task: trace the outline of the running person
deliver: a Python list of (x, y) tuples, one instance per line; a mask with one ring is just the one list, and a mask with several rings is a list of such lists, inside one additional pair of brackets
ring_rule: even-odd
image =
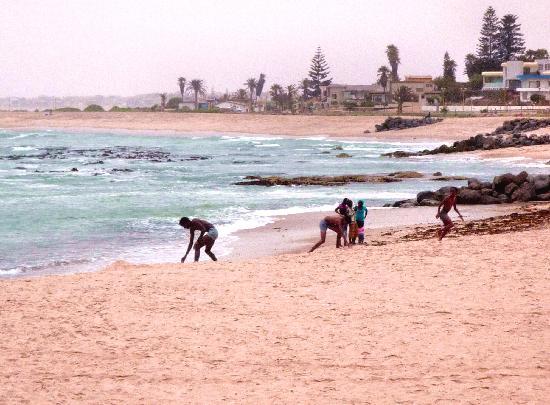
[(339, 215), (330, 215), (321, 220), (319, 225), (320, 229), (320, 235), (321, 239), (311, 248), (309, 252), (312, 252), (324, 243), (325, 243), (327, 230), (330, 229), (337, 234), (337, 238), (336, 247), (339, 248), (341, 247), (341, 238), (343, 237), (344, 242), (344, 246), (348, 246), (347, 238), (345, 237), (344, 228), (346, 224), (345, 218)]
[(180, 262), (184, 263), (193, 245), (195, 231), (199, 231), (200, 234), (194, 246), (195, 252), (194, 259), (196, 263), (200, 257), (200, 250), (204, 245), (205, 249), (205, 253), (214, 261), (218, 260), (211, 250), (218, 236), (218, 231), (212, 224), (204, 220), (195, 218), (191, 220), (187, 217), (182, 217), (179, 222), (180, 226), (190, 230), (190, 238), (187, 250)]
[(464, 221), (463, 217), (457, 208), (456, 203), (457, 195), (457, 191), (458, 191), (456, 187), (451, 187), (449, 196), (445, 197), (439, 205), (438, 208), (438, 212), (435, 217), (438, 218), (444, 223), (441, 229), (437, 231), (438, 239), (441, 241), (446, 234), (454, 227), (454, 224), (450, 218), (449, 213), (452, 207), (456, 211), (462, 221)]

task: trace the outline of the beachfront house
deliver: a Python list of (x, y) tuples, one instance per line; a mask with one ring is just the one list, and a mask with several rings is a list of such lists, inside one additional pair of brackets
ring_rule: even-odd
[(550, 59), (538, 59), (533, 62), (527, 62), (516, 60), (512, 60), (502, 63), (503, 71), (488, 71), (482, 72), (483, 82), (482, 90), (486, 91), (505, 90), (519, 92), (521, 102), (530, 102), (533, 95), (540, 95), (550, 102)]
[(440, 92), (434, 82), (432, 76), (428, 75), (409, 75), (405, 76), (404, 80), (392, 82), (390, 85), (392, 94), (396, 92), (400, 86), (405, 86), (410, 89), (415, 100), (422, 104), (426, 104), (426, 101), (430, 98), (435, 98)]
[(367, 85), (331, 84), (327, 86), (321, 86), (321, 90), (322, 98), (331, 105), (340, 105), (347, 101), (360, 102), (368, 101), (377, 104), (384, 104), (386, 100), (390, 101), (390, 96), (389, 85), (386, 89), (386, 93), (385, 95), (383, 87), (377, 84)]

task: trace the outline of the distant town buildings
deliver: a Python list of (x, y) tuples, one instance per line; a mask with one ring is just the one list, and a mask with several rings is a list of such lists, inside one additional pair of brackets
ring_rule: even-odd
[(389, 85), (385, 93), (383, 87), (377, 84), (367, 85), (331, 84), (327, 86), (321, 86), (321, 96), (331, 105), (344, 103), (346, 101), (369, 101), (379, 105), (390, 101), (390, 93)]
[(530, 102), (533, 95), (538, 95), (550, 101), (550, 59), (538, 59), (533, 62), (527, 62), (516, 60), (512, 60), (502, 63), (503, 71), (486, 71), (482, 72), (483, 82), (483, 91), (507, 90), (519, 92), (521, 102)]
[(440, 92), (433, 80), (432, 76), (428, 75), (407, 75), (404, 80), (392, 82), (390, 84), (392, 94), (396, 92), (400, 86), (405, 86), (411, 89), (412, 94), (416, 101), (420, 102), (421, 104), (425, 104), (427, 98), (437, 96)]

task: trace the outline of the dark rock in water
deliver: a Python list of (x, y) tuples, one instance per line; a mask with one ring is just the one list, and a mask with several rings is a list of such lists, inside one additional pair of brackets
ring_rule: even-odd
[(440, 202), (439, 200), (431, 199), (424, 199), (419, 202), (420, 207), (421, 206), (430, 206), (435, 207), (439, 206)]
[(330, 149), (335, 150), (342, 151), (343, 149), (343, 147), (339, 145), (336, 145), (338, 146), (334, 146), (334, 147)]
[(74, 167), (71, 169), (71, 172), (78, 172), (78, 168)]
[(516, 176), (515, 183), (519, 185), (520, 185), (526, 181), (528, 181), (527, 180), (529, 176), (527, 172), (526, 171), (522, 171)]
[(481, 185), (482, 189), (491, 189), (492, 187), (492, 182), (481, 182)]
[(433, 176), (442, 176), (442, 173), (438, 171), (438, 172), (433, 173)]
[(330, 154), (330, 152), (328, 151), (322, 151), (321, 154)]
[(127, 168), (114, 168), (110, 171), (113, 172), (133, 172), (134, 170)]
[(181, 160), (185, 161), (189, 161), (206, 160), (211, 159), (211, 157), (205, 156), (201, 156), (193, 155), (183, 159)]
[(464, 180), (468, 180), (468, 178), (464, 176), (439, 176), (441, 177), (436, 177), (431, 180), (438, 181), (443, 181)]
[(381, 124), (376, 124), (375, 127), (376, 132), (381, 132), (391, 130), (398, 130), (405, 129), (434, 124), (442, 121), (442, 118), (438, 118), (426, 117), (414, 119), (407, 119), (399, 117), (389, 117)]
[(397, 172), (390, 173), (387, 175), (393, 177), (398, 178), (421, 178), (425, 176), (421, 173), (414, 171), (399, 171)]
[(13, 169), (20, 170), (26, 170), (26, 168), (21, 166), (17, 166)]
[(413, 199), (406, 199), (408, 200), (404, 200), (396, 201), (393, 205), (392, 203), (392, 207), (407, 208), (418, 206), (418, 203)]
[(418, 192), (416, 199), (417, 202), (420, 203), (424, 200), (439, 200), (439, 194), (435, 193), (437, 192), (429, 191), (423, 191), (419, 193)]
[(536, 199), (539, 201), (550, 201), (550, 192), (546, 192), (548, 193), (538, 194)]
[(518, 188), (517, 184), (512, 182), (513, 183), (509, 183), (504, 189), (504, 193), (509, 196), (511, 196), (515, 190), (519, 189)]
[(534, 185), (527, 182), (525, 182), (517, 189), (512, 193), (511, 198), (512, 201), (518, 201), (525, 202), (529, 201), (535, 197), (536, 197), (536, 193)]
[(264, 186), (273, 186), (278, 185), (291, 186), (306, 185), (337, 186), (352, 183), (382, 183), (399, 182), (403, 180), (392, 177), (381, 175), (343, 175), (339, 176), (307, 176), (288, 178), (277, 176), (259, 177), (261, 176), (246, 176), (244, 180), (233, 184), (240, 185), (251, 186), (255, 185)]
[(517, 180), (516, 176), (510, 173), (506, 173), (504, 174), (499, 176), (495, 176), (493, 180), (493, 189), (499, 192), (504, 192), (505, 188), (508, 184), (513, 183), (517, 184)]
[(468, 188), (472, 189), (473, 190), (481, 190), (482, 188), (481, 182), (477, 179), (473, 178), (469, 179), (468, 180)]
[(463, 188), (459, 190), (457, 197), (457, 203), (462, 204), (480, 204), (482, 195), (480, 190), (472, 190), (467, 188)]
[(336, 158), (348, 158), (352, 157), (352, 155), (345, 153), (341, 153), (337, 155), (336, 154)]
[[(495, 204), (508, 203), (517, 201), (521, 202), (534, 201), (550, 201), (550, 175), (542, 174), (531, 176), (526, 172), (522, 172), (517, 175), (506, 173), (499, 176), (495, 176), (493, 182), (481, 182), (476, 179), (469, 179), (468, 186), (459, 188), (457, 198), (457, 203), (462, 204)], [(423, 191), (417, 194), (416, 201), (417, 205), (435, 206), (450, 193), (450, 186), (443, 187), (436, 191)], [(401, 206), (411, 202), (407, 200), (397, 201), (392, 206)]]
[(542, 175), (536, 175), (534, 178), (534, 184), (535, 190), (537, 194), (542, 194), (547, 192), (550, 191), (550, 175), (544, 175), (540, 174)]
[(483, 195), (483, 193), (480, 199), (480, 204), (486, 204), (484, 205), (493, 204), (498, 204), (502, 203), (502, 200), (498, 198), (488, 195)]

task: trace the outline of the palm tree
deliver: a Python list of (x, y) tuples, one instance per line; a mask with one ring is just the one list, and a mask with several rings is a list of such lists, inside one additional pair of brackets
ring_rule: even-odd
[(182, 100), (182, 104), (184, 100), (184, 95), (186, 87), (186, 79), (183, 77), (179, 77), (178, 79), (178, 83)]
[(399, 50), (398, 49), (395, 45), (391, 44), (387, 46), (386, 53), (390, 65), (392, 70), (391, 77), (392, 81), (397, 81), (399, 80), (398, 73), (398, 64), (400, 64)]
[(398, 103), (398, 111), (397, 109), (398, 114), (401, 114), (403, 109), (403, 103), (412, 99), (412, 92), (410, 88), (406, 86), (400, 86), (396, 91), (394, 94), (394, 98)]
[(287, 88), (287, 93), (286, 95), (288, 108), (292, 111), (290, 112), (294, 113), (295, 111), (294, 106), (295, 98), (297, 91), (295, 86), (293, 85), (288, 85)]
[(189, 82), (187, 89), (189, 91), (193, 91), (194, 95), (195, 110), (198, 110), (198, 94), (202, 95), (206, 94), (206, 90), (204, 85), (204, 81), (201, 79), (194, 79)]
[(165, 111), (164, 110), (166, 106), (167, 93), (161, 93), (159, 95), (161, 99), (161, 111)]
[(253, 111), (253, 105), (255, 90), (258, 84), (258, 83), (255, 78), (250, 78), (243, 84), (248, 87), (249, 93), (250, 110)]
[(384, 66), (381, 66), (378, 70), (378, 79), (377, 83), (383, 87), (384, 91), (384, 102), (387, 106), (386, 92), (386, 90), (388, 83), (388, 75), (390, 71), (389, 71), (388, 67)]
[(235, 99), (240, 100), (246, 100), (248, 97), (247, 92), (245, 89), (241, 88), (236, 91), (235, 96), (234, 94)]
[(281, 85), (277, 84), (273, 84), (270, 89), (270, 95), (274, 102), (279, 105), (281, 109), (283, 108), (281, 96), (283, 92), (283, 89)]

